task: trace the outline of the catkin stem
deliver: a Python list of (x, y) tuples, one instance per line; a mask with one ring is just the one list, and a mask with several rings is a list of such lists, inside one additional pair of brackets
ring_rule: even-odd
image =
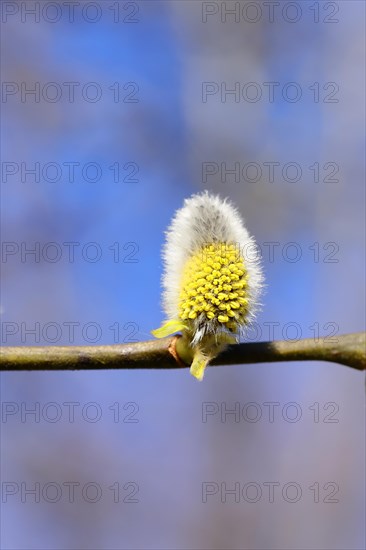
[[(192, 352), (184, 338), (175, 336), (159, 340), (107, 346), (55, 347), (3, 347), (0, 352), (0, 371), (33, 371), (115, 369), (165, 369), (189, 367), (192, 360)], [(361, 371), (366, 369), (366, 333), (353, 333), (339, 336), (331, 341), (323, 340), (305, 339), (294, 342), (282, 341), (237, 344), (230, 346), (213, 360), (211, 365), (253, 364), (258, 363), (289, 361), (325, 361), (341, 364)]]

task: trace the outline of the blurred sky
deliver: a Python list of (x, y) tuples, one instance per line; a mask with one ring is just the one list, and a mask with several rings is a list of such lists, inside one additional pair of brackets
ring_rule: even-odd
[[(272, 22), (265, 2), (240, 2), (238, 16), (225, 15), (223, 2), (178, 1), (75, 2), (73, 19), (65, 2), (4, 2), (2, 8), (2, 253), (1, 308), (2, 345), (80, 345), (103, 344), (149, 339), (164, 317), (160, 306), (161, 250), (166, 227), (186, 196), (205, 188), (230, 198), (239, 208), (261, 247), (267, 287), (257, 327), (257, 339), (268, 340), (272, 324), (275, 338), (295, 337), (299, 327), (303, 338), (364, 330), (364, 228), (364, 3), (356, 1), (279, 3)], [(165, 549), (360, 549), (364, 547), (364, 376), (342, 366), (316, 362), (210, 368), (201, 384), (184, 371), (9, 373), (1, 375), (3, 414), (13, 402), (20, 412), (1, 416), (1, 480), (14, 483), (20, 490), (2, 504), (1, 549)], [(70, 504), (65, 491), (58, 502), (27, 497), (23, 503), (20, 487), (73, 481), (99, 484), (104, 494), (95, 504), (79, 497)], [(203, 482), (231, 487), (252, 482), (264, 490), (259, 502), (235, 501), (233, 494), (221, 503), (221, 491), (202, 502)], [(257, 422), (214, 414), (202, 423), (202, 408), (207, 401), (231, 408), (253, 402), (263, 415)], [(50, 422), (45, 412), (38, 423), (30, 415), (22, 422), (20, 410), (53, 402), (63, 413), (59, 421)], [(202, 100), (204, 82), (231, 90), (239, 83), (241, 96), (213, 94)], [(113, 502), (112, 484), (120, 483), (122, 499), (138, 486), (137, 503)], [(303, 490), (298, 502), (287, 502), (280, 491), (291, 481)], [(97, 423), (83, 419), (81, 408), (92, 401), (103, 414)], [(284, 419), (281, 411), (294, 401), (302, 415), (297, 423)], [(222, 174), (221, 163), (249, 170), (249, 177)], [(67, 401), (80, 403), (73, 424), (67, 419)], [(269, 502), (265, 482), (279, 483), (274, 503)], [(292, 169), (282, 174), (288, 162), (300, 167), (301, 177), (295, 183)], [(274, 421), (269, 423), (267, 402), (279, 403)], [(203, 178), (203, 163), (210, 163), (216, 173)], [(24, 250), (40, 246), (39, 262)], [(268, 163), (276, 163), (273, 182), (268, 181)], [(269, 100), (267, 82), (275, 82), (273, 102)], [(39, 85), (39, 97), (20, 93)], [(336, 485), (338, 502), (325, 502)], [(294, 243), (302, 258), (291, 263), (295, 248), (287, 243)], [(75, 99), (68, 99), (69, 82), (74, 83)], [(319, 484), (320, 502), (314, 502), (314, 485)], [(27, 171), (39, 164), (39, 180)], [(120, 422), (113, 421), (116, 402), (121, 413)], [(263, 95), (256, 102), (249, 100), (256, 89)], [(133, 411), (138, 422), (121, 421)], [(39, 326), (40, 339), (26, 331)], [(74, 243), (74, 262), (69, 258), (70, 243)], [(75, 322), (74, 338), (70, 340), (69, 327)], [(290, 100), (298, 89), (302, 96), (295, 102)], [(321, 419), (313, 421), (318, 406)], [(262, 170), (256, 181), (252, 171)]]

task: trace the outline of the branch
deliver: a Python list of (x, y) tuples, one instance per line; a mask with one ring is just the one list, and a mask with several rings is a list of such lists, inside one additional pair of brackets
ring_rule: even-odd
[[(114, 369), (167, 369), (188, 367), (192, 359), (191, 349), (187, 347), (185, 339), (179, 336), (174, 336), (165, 339), (119, 345), (104, 346), (60, 347), (2, 347), (0, 354), (0, 371), (32, 371)], [(322, 339), (317, 342), (313, 339), (305, 339), (294, 342), (288, 341), (281, 341), (239, 344), (230, 346), (213, 361), (212, 365), (246, 364), (285, 361), (304, 361), (315, 360), (339, 363), (361, 371), (366, 369), (366, 332), (338, 336), (333, 342)]]

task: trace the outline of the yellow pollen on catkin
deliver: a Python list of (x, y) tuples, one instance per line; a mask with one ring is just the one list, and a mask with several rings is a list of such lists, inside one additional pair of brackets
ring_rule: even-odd
[(236, 332), (247, 316), (248, 311), (247, 288), (248, 276), (244, 261), (235, 244), (221, 243), (206, 245), (189, 258), (184, 267), (181, 283), (179, 306), (179, 317), (182, 321), (193, 320), (203, 314), (207, 320), (215, 321), (232, 332)]

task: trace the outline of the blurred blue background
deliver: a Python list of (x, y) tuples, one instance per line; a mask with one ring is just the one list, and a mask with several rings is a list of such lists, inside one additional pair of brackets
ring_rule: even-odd
[[(261, 340), (335, 335), (364, 329), (364, 26), (365, 4), (359, 1), (280, 3), (271, 20), (268, 3), (226, 2), (226, 8), (241, 7), (234, 15), (225, 15), (225, 2), (172, 1), (168, 2), (2, 2), (2, 261), (1, 312), (3, 345), (89, 345), (146, 340), (163, 319), (160, 303), (161, 249), (167, 224), (186, 196), (204, 189), (227, 196), (237, 205), (261, 247), (267, 287), (260, 316), (250, 338)], [(333, 364), (312, 362), (211, 368), (201, 384), (184, 371), (38, 372), (2, 374), (1, 470), (2, 482), (1, 548), (7, 549), (359, 549), (364, 547), (364, 375)], [(257, 500), (224, 493), (236, 484), (254, 483), (263, 493)], [(241, 96), (213, 94), (202, 100), (206, 82), (244, 90)], [(221, 170), (221, 163), (245, 170), (237, 178)], [(67, 492), (67, 482), (77, 482), (74, 503)], [(218, 411), (202, 420), (207, 401)], [(206, 481), (216, 490), (205, 499), (202, 493)], [(40, 484), (39, 501), (24, 490), (35, 488)], [(225, 408), (241, 410), (240, 416), (220, 414)], [(276, 483), (273, 503), (268, 495), (268, 482)], [(295, 243), (302, 257), (291, 262), (295, 249), (287, 243)], [(276, 403), (273, 423), (269, 418), (269, 402)], [(273, 102), (269, 99), (268, 82), (275, 82)], [(68, 416), (71, 402), (76, 403), (74, 422)], [(291, 482), (289, 498), (283, 496), (284, 485)], [(262, 415), (256, 423), (249, 420), (258, 409)], [(268, 163), (277, 163), (270, 182)], [(116, 483), (120, 486), (119, 502), (114, 502)], [(263, 95), (256, 101), (250, 100), (258, 89)], [(299, 88), (302, 94), (297, 102), (291, 100)], [(215, 174), (204, 175), (207, 162)], [(93, 484), (85, 496), (81, 490), (89, 483)], [(34, 87), (37, 95), (24, 93)]]

